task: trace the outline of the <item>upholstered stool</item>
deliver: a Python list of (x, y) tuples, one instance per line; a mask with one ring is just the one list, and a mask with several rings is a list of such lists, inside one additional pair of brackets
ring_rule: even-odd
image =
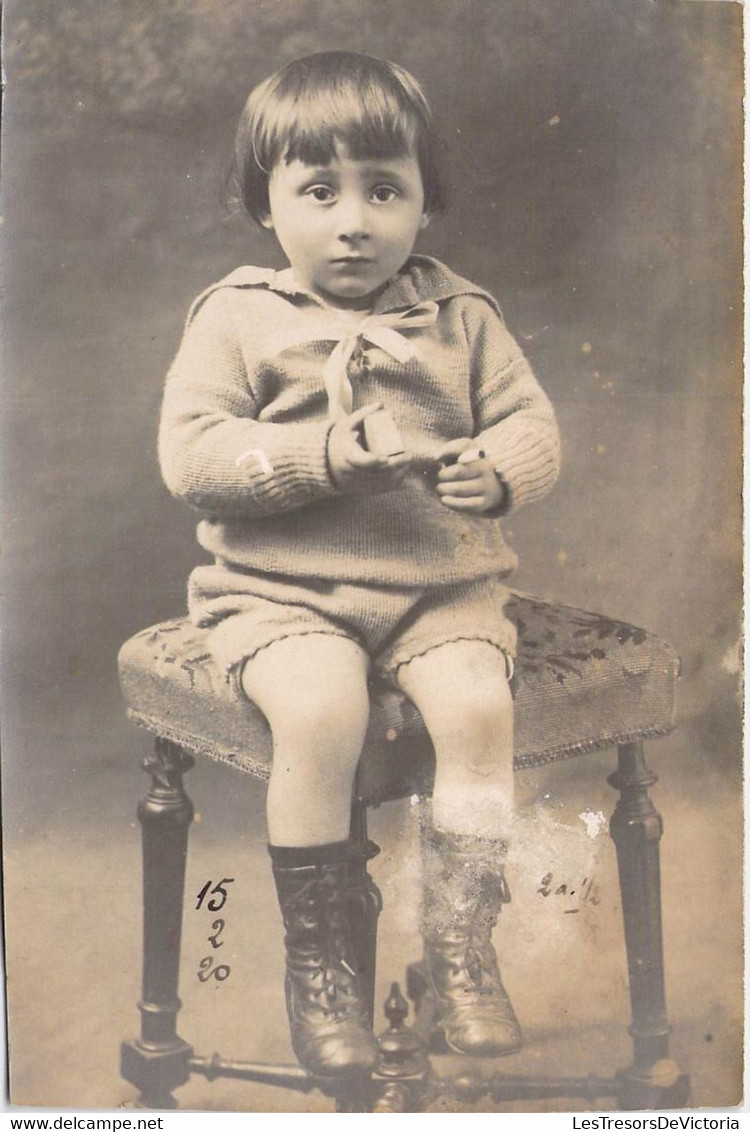
[[(409, 968), (407, 986), (417, 1017), (412, 1030), (404, 1024), (408, 1007), (396, 984), (385, 1006), (390, 1029), (381, 1037), (382, 1064), (367, 1083), (315, 1079), (299, 1066), (259, 1064), (198, 1056), (176, 1032), (178, 973), (188, 829), (194, 812), (183, 787), (183, 773), (193, 765), (193, 754), (208, 755), (264, 780), (270, 775), (271, 745), (267, 724), (258, 709), (236, 699), (214, 666), (205, 648), (205, 633), (179, 618), (142, 631), (125, 644), (120, 655), (120, 677), (130, 718), (157, 735), (155, 754), (144, 763), (153, 780), (139, 811), (143, 837), (144, 881), (144, 959), (140, 1038), (122, 1043), (122, 1074), (141, 1091), (141, 1103), (150, 1108), (175, 1107), (171, 1092), (195, 1074), (241, 1078), (306, 1092), (318, 1088), (334, 1098), (338, 1111), (417, 1111), (441, 1090), (468, 1104), (487, 1094), (494, 1100), (561, 1096), (614, 1099), (621, 1109), (680, 1107), (687, 1099), (688, 1081), (669, 1058), (662, 950), (659, 855), (662, 822), (647, 793), (656, 778), (645, 765), (642, 741), (671, 731), (679, 660), (668, 645), (642, 629), (587, 612), (515, 593), (507, 610), (520, 631), (514, 693), (516, 709), (516, 768), (533, 767), (614, 745), (619, 763), (607, 781), (621, 793), (609, 826), (617, 850), (632, 1012), (633, 1065), (608, 1077), (535, 1078), (481, 1073), (467, 1061), (467, 1071), (451, 1079), (436, 1079), (426, 1054), (433, 1037), (434, 1010), (418, 963)], [(374, 1010), (375, 946), (380, 897), (366, 866), (379, 849), (366, 836), (367, 807), (397, 798), (431, 792), (432, 749), (419, 715), (408, 700), (389, 690), (376, 690), (352, 808), (351, 900), (360, 968), (371, 1015)]]

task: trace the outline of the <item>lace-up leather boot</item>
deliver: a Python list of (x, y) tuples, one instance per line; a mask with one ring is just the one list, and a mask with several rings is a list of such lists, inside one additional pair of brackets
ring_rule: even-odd
[(492, 932), (503, 904), (511, 900), (503, 871), (507, 850), (505, 842), (435, 830), (426, 819), (422, 824), (421, 835), (424, 882), (421, 924), (427, 977), (436, 1001), (447, 1044), (458, 1052), (479, 1057), (499, 1057), (516, 1051), (521, 1046), (521, 1033), (518, 1021), (502, 982), (492, 941)]
[(307, 848), (269, 847), (276, 886), (285, 929), (286, 963), (286, 1000), (293, 1049), (302, 1066), (315, 1075), (338, 1076), (370, 1072), (377, 1062), (378, 1050), (361, 998), (349, 928), (346, 900), (348, 841)]

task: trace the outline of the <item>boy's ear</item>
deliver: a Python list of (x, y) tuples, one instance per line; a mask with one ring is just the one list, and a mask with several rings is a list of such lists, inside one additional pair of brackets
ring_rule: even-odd
[(258, 218), (260, 225), (265, 229), (270, 230), (274, 230), (274, 225), (272, 217), (270, 212), (261, 214)]
[(428, 212), (423, 212), (420, 222), (420, 230), (424, 230), (428, 225), (431, 219), (431, 214)]

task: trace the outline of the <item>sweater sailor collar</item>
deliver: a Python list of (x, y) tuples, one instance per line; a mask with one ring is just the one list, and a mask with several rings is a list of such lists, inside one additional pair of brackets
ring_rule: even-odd
[[(372, 313), (384, 313), (407, 309), (427, 300), (440, 301), (466, 294), (479, 294), (496, 306), (495, 300), (483, 289), (454, 273), (438, 260), (428, 256), (414, 255), (384, 287), (373, 304)], [(237, 269), (215, 286), (261, 287), (292, 298), (303, 297), (327, 310), (326, 305), (319, 297), (297, 282), (291, 267), (278, 271), (248, 266)]]

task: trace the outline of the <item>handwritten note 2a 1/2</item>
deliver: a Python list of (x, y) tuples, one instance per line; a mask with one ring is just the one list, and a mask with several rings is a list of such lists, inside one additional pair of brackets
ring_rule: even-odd
[(562, 910), (567, 914), (574, 914), (580, 911), (581, 906), (585, 904), (598, 905), (601, 901), (601, 887), (597, 884), (594, 876), (582, 878), (581, 883), (561, 881), (556, 880), (552, 872), (546, 872), (542, 878), (537, 891), (543, 897), (550, 897), (565, 898), (566, 905)]
[[(224, 878), (216, 883), (209, 879), (200, 890), (196, 898), (196, 911), (204, 910), (214, 913), (224, 910), (230, 897), (226, 886), (234, 883), (234, 878)], [(208, 954), (200, 961), (197, 976), (200, 981), (206, 984), (211, 978), (220, 983), (228, 979), (231, 972), (230, 965), (223, 963), (215, 964), (214, 954)], [(208, 941), (214, 951), (222, 947), (226, 941), (220, 938), (226, 927), (226, 919), (218, 916), (210, 925), (212, 933), (208, 935)]]

